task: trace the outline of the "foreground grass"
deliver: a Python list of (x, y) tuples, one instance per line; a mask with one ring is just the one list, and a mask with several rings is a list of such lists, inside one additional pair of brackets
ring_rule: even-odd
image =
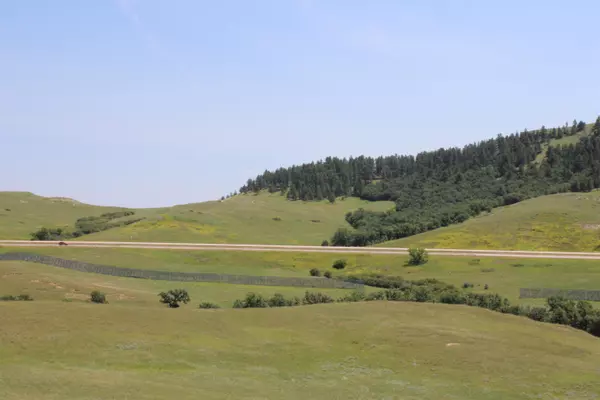
[(214, 283), (186, 282), (175, 282), (114, 277), (90, 273), (86, 273), (38, 264), (21, 262), (0, 262), (0, 295), (30, 294), (36, 301), (86, 302), (94, 289), (105, 293), (110, 304), (123, 304), (155, 308), (165, 307), (159, 303), (157, 294), (162, 291), (179, 288), (187, 289), (192, 301), (187, 307), (197, 307), (200, 302), (209, 301), (224, 307), (231, 307), (236, 299), (242, 298), (250, 291), (269, 297), (276, 293), (289, 297), (302, 297), (306, 290), (326, 293), (335, 298), (341, 297), (350, 291), (342, 289), (314, 289), (310, 288), (237, 285)]
[[(316, 202), (288, 201), (278, 194), (261, 193), (235, 196), (224, 201), (214, 201), (153, 209), (135, 209), (136, 217), (144, 217), (143, 221), (130, 225), (84, 236), (81, 240), (180, 242), (229, 243), (286, 244), (320, 245), (323, 240), (328, 239), (339, 227), (350, 227), (343, 218), (346, 213), (361, 207), (371, 210), (384, 211), (394, 206), (392, 202), (369, 202), (354, 198), (339, 199), (333, 205), (326, 201)], [(29, 234), (43, 227), (72, 227), (78, 218), (117, 210), (117, 208), (91, 206), (68, 199), (46, 198), (23, 192), (0, 192), (0, 239), (30, 239)]]
[(464, 223), (389, 242), (381, 243), (378, 247), (408, 247), (419, 246), (431, 248), (496, 249), (519, 250), (588, 251), (600, 250), (600, 190), (587, 193), (567, 193), (540, 197), (509, 206), (495, 209), (490, 213), (469, 220)]
[[(518, 299), (520, 287), (600, 290), (600, 260), (563, 260), (492, 258), (450, 257), (432, 256), (425, 266), (412, 267), (406, 266), (407, 256), (277, 252), (191, 251), (136, 249), (64, 248), (31, 248), (31, 252), (50, 255), (67, 259), (132, 268), (188, 272), (210, 272), (217, 273), (274, 276), (308, 276), (311, 268), (332, 272), (334, 276), (376, 273), (403, 277), (410, 280), (434, 278), (460, 286), (466, 282), (473, 283), (476, 291), (484, 291), (484, 286), (489, 284), (489, 291), (501, 294), (514, 302), (537, 304), (536, 300)], [(342, 258), (348, 260), (348, 266), (339, 272), (331, 267), (334, 261)], [(6, 248), (0, 251), (19, 251), (24, 249)], [(46, 269), (58, 269), (54, 267), (41, 266)]]
[(566, 398), (592, 399), (600, 395), (600, 340), (569, 328), (540, 323), (469, 307), (387, 302), (309, 306), (289, 309), (235, 310), (152, 309), (139, 307), (33, 301), (26, 304), (0, 304), (0, 398), (5, 399), (146, 399), (167, 398), (190, 399), (370, 399), (375, 398), (430, 399), (497, 399)]

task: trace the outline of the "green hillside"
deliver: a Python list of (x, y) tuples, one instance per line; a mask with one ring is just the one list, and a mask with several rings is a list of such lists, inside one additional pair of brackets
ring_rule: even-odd
[(373, 201), (391, 200), (395, 202), (395, 209), (385, 213), (368, 210), (358, 210), (346, 216), (346, 220), (354, 229), (339, 229), (331, 238), (331, 244), (342, 246), (364, 246), (408, 237), (461, 223), (496, 208), (551, 194), (570, 192), (587, 192), (600, 187), (600, 116), (593, 125), (578, 121), (558, 127), (527, 130), (508, 135), (501, 135), (461, 147), (442, 148), (413, 155), (395, 155), (375, 157), (326, 158), (320, 161), (265, 172), (248, 181), (239, 191), (247, 193), (267, 189), (272, 192), (280, 192), (291, 199), (316, 200), (333, 196), (350, 195)]
[(597, 361), (600, 357), (600, 340), (580, 331), (469, 307), (427, 304), (380, 302), (307, 306), (288, 309), (198, 310), (192, 304), (173, 310), (154, 304), (121, 304), (116, 302), (105, 305), (84, 303), (73, 296), (72, 302), (45, 300), (29, 302), (0, 302), (0, 395), (4, 400), (105, 399), (146, 399), (167, 398), (190, 399), (307, 399), (362, 399), (371, 398), (500, 400), (505, 399), (558, 398), (594, 399), (600, 394), (600, 378)]
[(420, 246), (430, 248), (531, 250), (576, 251), (597, 251), (600, 247), (600, 190), (587, 193), (568, 193), (545, 196), (494, 209), (489, 213), (484, 213), (461, 224), (454, 225), (398, 240), (386, 242), (378, 245), (384, 247), (407, 247)]
[(226, 243), (293, 244), (319, 245), (337, 229), (348, 225), (344, 220), (344, 215), (348, 212), (362, 207), (372, 210), (383, 211), (394, 207), (392, 202), (369, 202), (355, 198), (338, 199), (333, 205), (326, 201), (316, 202), (289, 201), (284, 197), (274, 194), (262, 193), (257, 195), (250, 194), (234, 196), (226, 200), (175, 206), (143, 221), (126, 227), (110, 230), (87, 236), (86, 240), (103, 240)]
[[(297, 244), (318, 245), (338, 228), (349, 226), (344, 220), (345, 213), (361, 208), (376, 211), (384, 211), (393, 207), (393, 202), (370, 202), (354, 198), (337, 199), (333, 204), (326, 201), (316, 202), (288, 201), (285, 197), (264, 192), (259, 194), (238, 195), (225, 200), (182, 205), (167, 208), (145, 209), (132, 209), (136, 213), (126, 218), (145, 218), (137, 223), (83, 236), (82, 240), (153, 241), (162, 242), (248, 243), (269, 244)], [(46, 198), (27, 193), (0, 192), (0, 239), (30, 239), (30, 233), (42, 227), (53, 228), (72, 228), (78, 218), (100, 215), (104, 213), (122, 210), (117, 208), (91, 206), (70, 200)]]
[(0, 239), (30, 239), (29, 234), (43, 226), (52, 227), (64, 227), (72, 225), (79, 218), (89, 216), (97, 216), (103, 213), (119, 210), (118, 208), (93, 206), (85, 204), (66, 198), (51, 198), (38, 196), (28, 192), (0, 192)]

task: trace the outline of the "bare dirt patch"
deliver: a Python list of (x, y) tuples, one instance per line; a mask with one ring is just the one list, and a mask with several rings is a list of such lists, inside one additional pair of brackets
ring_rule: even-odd
[(600, 228), (600, 224), (582, 224), (582, 228), (585, 230), (599, 230)]

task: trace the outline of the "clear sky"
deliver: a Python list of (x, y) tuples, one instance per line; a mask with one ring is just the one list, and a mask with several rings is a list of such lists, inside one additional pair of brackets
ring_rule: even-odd
[(593, 121), (600, 112), (600, 1), (517, 0), (212, 0), (3, 0), (0, 5), (0, 190), (22, 190), (48, 196), (69, 196), (88, 203), (131, 206), (159, 206), (213, 199), (239, 188), (249, 178), (262, 171), (332, 156), (403, 154), (468, 143), (506, 133), (578, 120)]

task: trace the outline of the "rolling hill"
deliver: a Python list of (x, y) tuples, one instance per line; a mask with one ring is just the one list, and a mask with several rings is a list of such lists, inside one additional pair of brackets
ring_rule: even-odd
[[(370, 202), (354, 198), (338, 199), (333, 205), (326, 201), (318, 202), (289, 201), (280, 195), (263, 192), (259, 194), (238, 195), (222, 201), (213, 201), (152, 209), (131, 209), (136, 213), (126, 218), (143, 218), (143, 220), (130, 225), (110, 229), (81, 237), (86, 240), (185, 242), (226, 243), (290, 244), (318, 245), (340, 227), (350, 227), (344, 220), (345, 213), (361, 208), (376, 211), (384, 211), (393, 207), (393, 202)], [(23, 192), (0, 192), (0, 239), (30, 239), (30, 233), (42, 227), (53, 228), (68, 228), (73, 226), (78, 218), (101, 215), (105, 213), (123, 210), (119, 208), (93, 206), (70, 200), (46, 198)]]
[(497, 208), (461, 223), (397, 240), (382, 243), (377, 245), (383, 247), (408, 247), (481, 249), (530, 250), (566, 251), (596, 251), (600, 249), (600, 190), (587, 193), (565, 193), (539, 197), (508, 206)]
[(67, 302), (49, 301), (0, 303), (0, 377), (0, 397), (7, 400), (22, 400), (135, 398), (140, 400), (173, 397), (180, 399), (265, 398), (290, 399), (358, 399), (373, 398), (498, 400), (503, 399), (562, 398), (592, 399), (600, 395), (600, 340), (580, 331), (469, 307), (426, 304), (380, 302), (307, 306), (288, 309), (200, 310), (191, 305), (174, 310), (154, 305), (89, 304), (79, 301)]
[(241, 188), (241, 192), (254, 192), (267, 189), (271, 192), (279, 191), (290, 199), (317, 200), (333, 196), (350, 195), (373, 201), (391, 200), (395, 202), (395, 209), (385, 213), (368, 210), (358, 210), (346, 216), (346, 220), (354, 229), (341, 228), (332, 236), (331, 243), (340, 246), (364, 246), (404, 238), (460, 223), (496, 208), (551, 194), (570, 192), (587, 192), (600, 187), (600, 116), (593, 125), (581, 121), (550, 129), (545, 127), (532, 131), (525, 130), (511, 135), (503, 135), (461, 147), (443, 148), (414, 155), (396, 155), (375, 157), (327, 158), (321, 161), (267, 171), (250, 180)]
[[(365, 246), (383, 242), (385, 246), (414, 246), (460, 248), (595, 251), (599, 240), (596, 214), (597, 194), (589, 191), (600, 186), (600, 117), (595, 125), (576, 121), (570, 126), (521, 132), (458, 148), (442, 149), (413, 156), (361, 157), (346, 159), (328, 158), (324, 161), (265, 172), (240, 189), (244, 193), (223, 200), (152, 209), (125, 209), (87, 205), (68, 199), (39, 197), (30, 193), (0, 192), (0, 239), (28, 239), (30, 233), (42, 227), (84, 231), (84, 240), (280, 244), (319, 245), (324, 239), (341, 246)], [(62, 238), (58, 232), (53, 238)]]
[(72, 199), (43, 197), (27, 192), (0, 192), (0, 239), (9, 239), (13, 238), (30, 239), (30, 233), (44, 226), (51, 227), (59, 227), (73, 225), (76, 219), (88, 216), (98, 216), (103, 213), (117, 211), (117, 207), (103, 207), (84, 204)]

